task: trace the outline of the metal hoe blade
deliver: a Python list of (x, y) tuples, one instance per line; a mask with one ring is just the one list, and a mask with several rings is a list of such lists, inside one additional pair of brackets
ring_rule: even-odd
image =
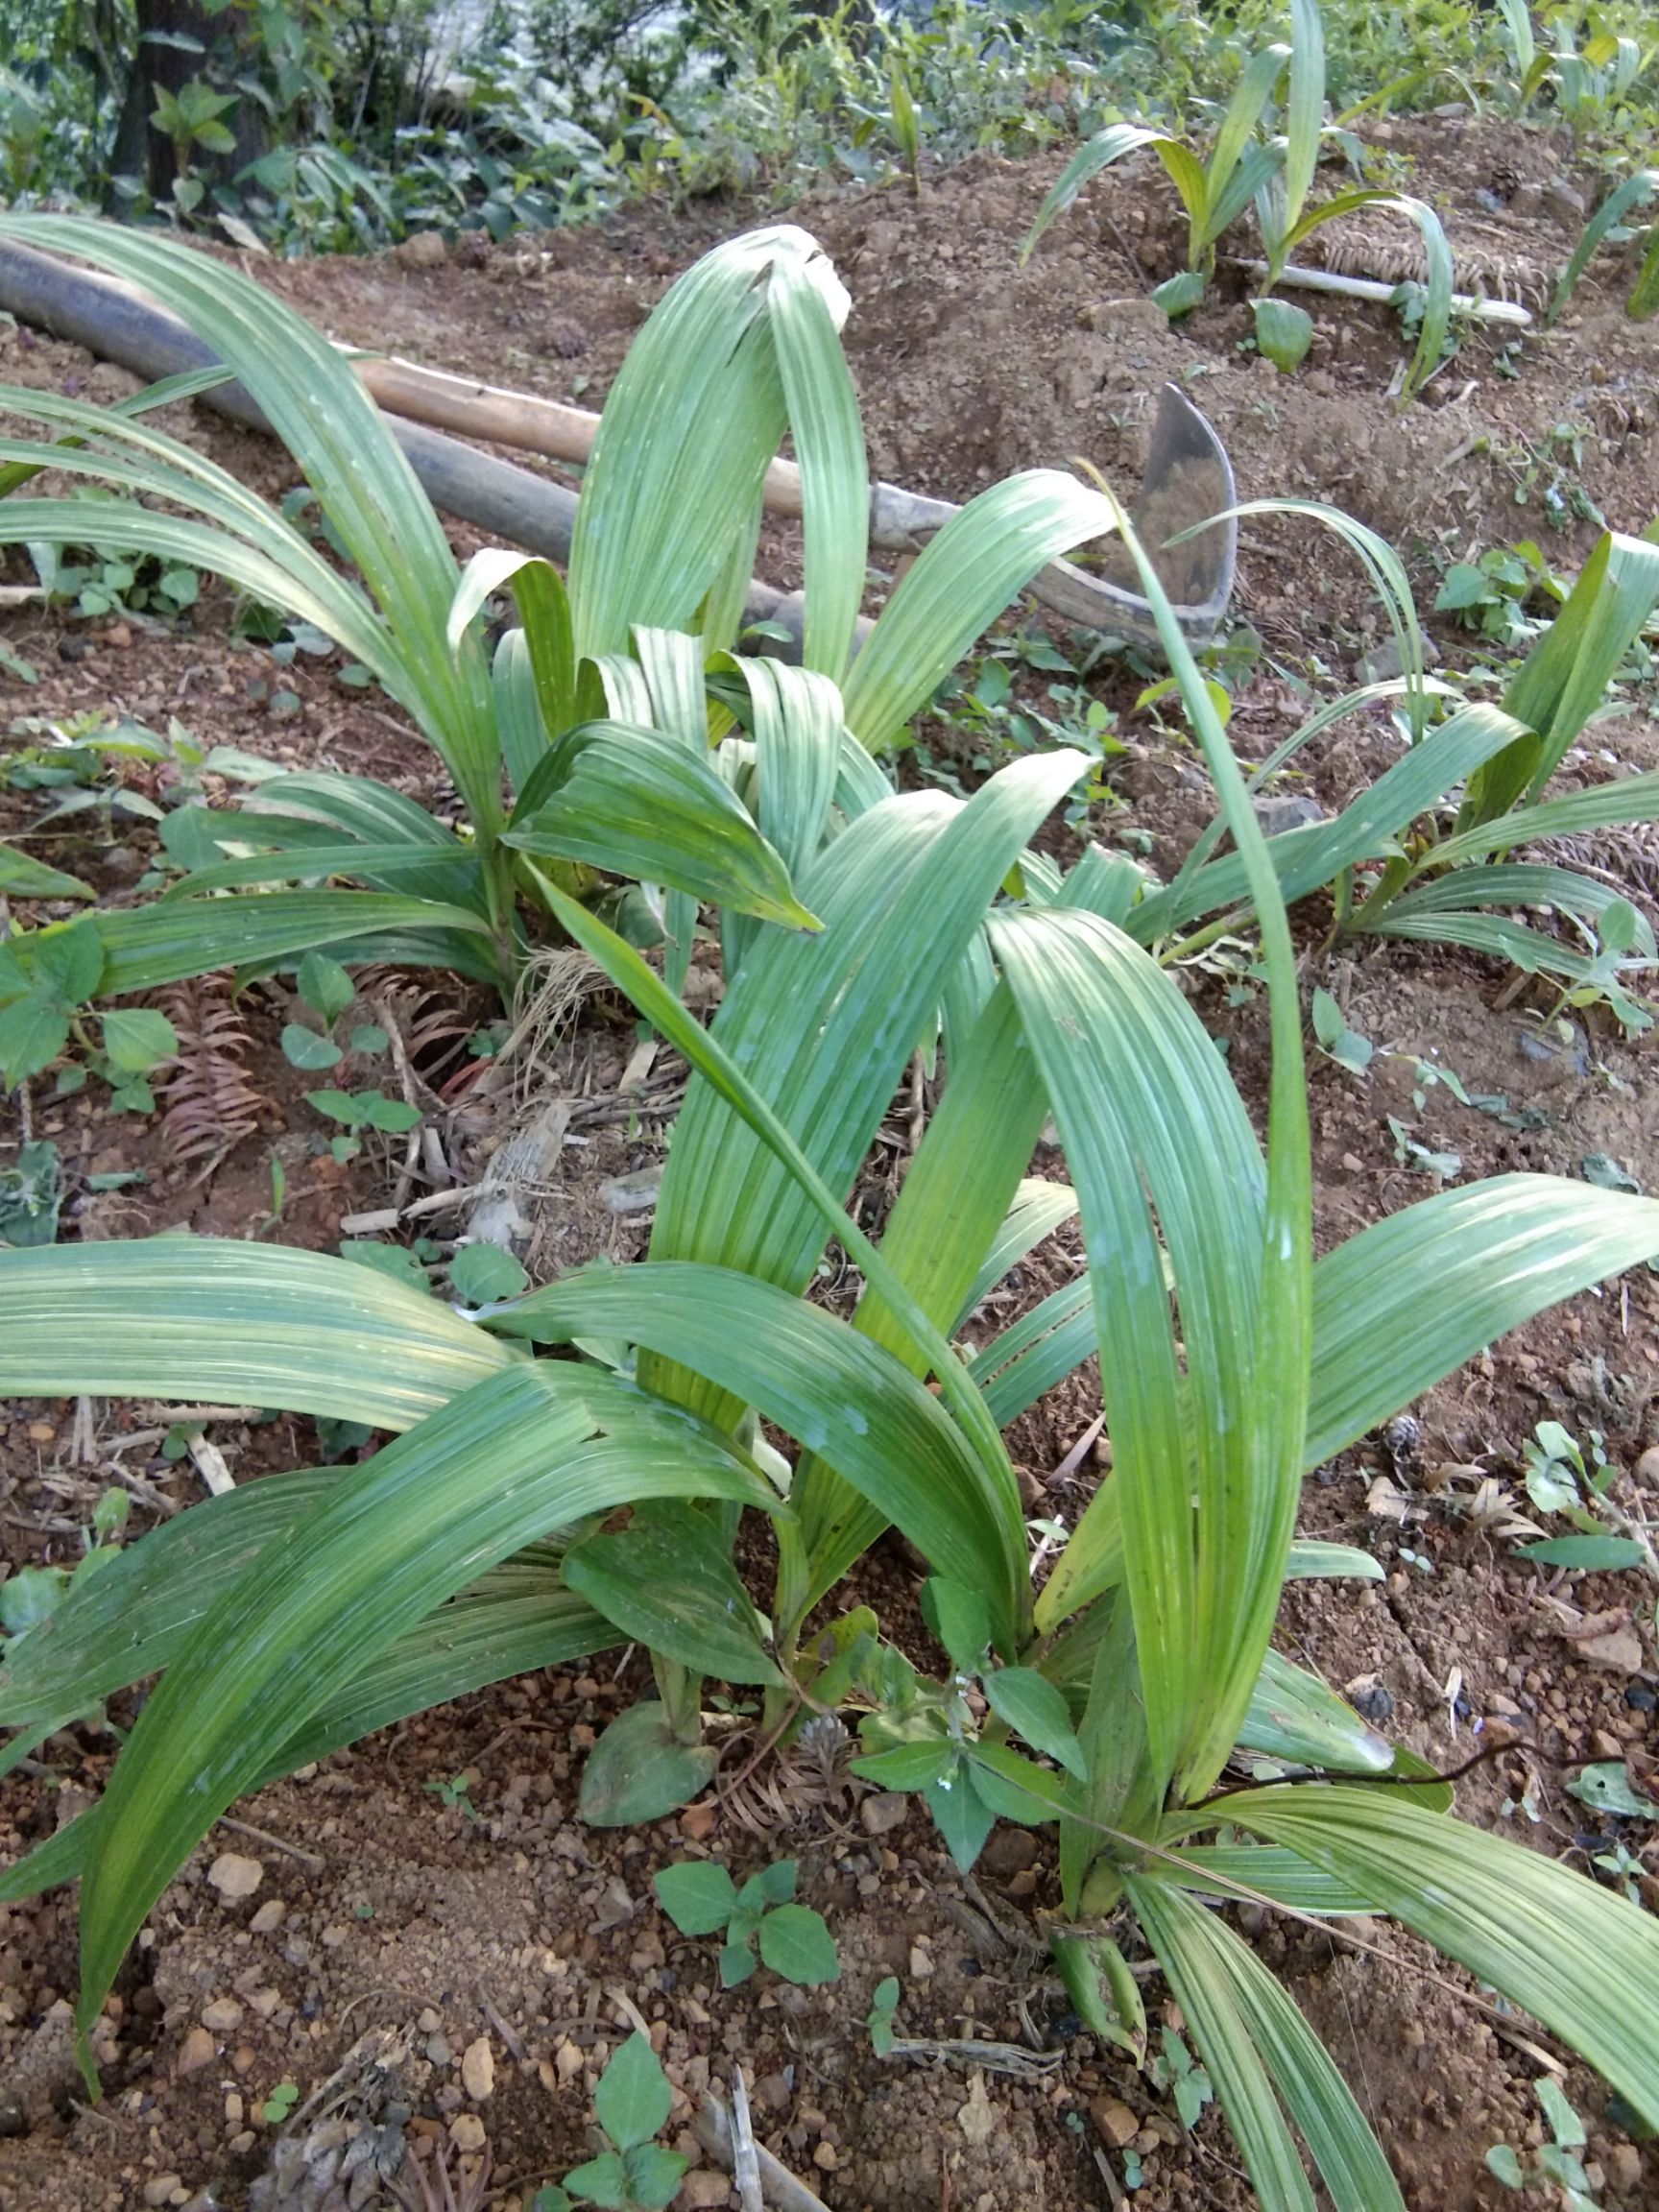
[[(1195, 647), (1209, 643), (1224, 618), (1234, 589), (1238, 527), (1230, 513), (1237, 495), (1231, 463), (1213, 426), (1175, 386), (1166, 385), (1160, 395), (1145, 474), (1130, 514), (1137, 535), (1151, 556), (1185, 637)], [(1064, 560), (1046, 567), (1027, 589), (1040, 603), (1076, 624), (1158, 653), (1163, 651), (1152, 609), (1133, 583), (1134, 570), (1125, 551), (1108, 541), (1103, 545), (1102, 574)], [(915, 551), (960, 510), (880, 482), (871, 489), (871, 542), (891, 551)], [(1218, 517), (1225, 517), (1178, 546), (1167, 541)]]

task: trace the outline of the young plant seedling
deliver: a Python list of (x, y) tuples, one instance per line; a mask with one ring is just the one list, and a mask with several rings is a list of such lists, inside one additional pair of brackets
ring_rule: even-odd
[(1557, 2082), (1548, 2075), (1535, 2083), (1535, 2093), (1553, 2140), (1528, 2154), (1526, 2159), (1508, 2144), (1489, 2148), (1484, 2162), (1489, 2172), (1507, 2189), (1543, 2196), (1564, 2206), (1566, 2212), (1599, 2212), (1580, 2155), (1588, 2141), (1584, 2125)]
[(839, 1980), (840, 1968), (834, 1942), (818, 1911), (794, 1902), (799, 1863), (786, 1859), (762, 1869), (738, 1887), (726, 1868), (712, 1862), (685, 1862), (661, 1869), (653, 1880), (660, 1903), (682, 1934), (692, 1936), (725, 1933), (720, 1959), (720, 1984), (728, 1989), (744, 1982), (756, 1971), (757, 1943), (759, 1960), (785, 1980), (802, 1986), (816, 1986)]
[(667, 2119), (673, 2099), (669, 2084), (646, 2036), (636, 2032), (613, 2056), (595, 2092), (596, 2117), (611, 2148), (566, 2175), (564, 2183), (544, 2185), (531, 2200), (531, 2212), (567, 2212), (575, 2202), (590, 2202), (621, 2212), (663, 2212), (678, 2191), (689, 2160), (654, 2141)]
[(901, 1984), (896, 1977), (889, 1976), (883, 1979), (875, 1989), (866, 2022), (873, 2052), (878, 2058), (891, 2056), (896, 2044), (895, 2017), (901, 1992)]
[(1166, 2025), (1162, 2032), (1162, 2055), (1153, 2060), (1148, 2071), (1157, 2087), (1172, 2093), (1181, 2126), (1190, 2131), (1214, 2095), (1209, 2073), (1194, 2058), (1181, 2034)]
[[(280, 1041), (284, 1055), (293, 1067), (311, 1072), (337, 1067), (346, 1054), (331, 1033), (341, 1016), (349, 1010), (356, 995), (350, 975), (343, 964), (314, 950), (303, 957), (297, 974), (297, 988), (301, 1001), (322, 1020), (321, 1031), (297, 1022), (284, 1025)], [(348, 1048), (355, 1055), (372, 1058), (387, 1049), (387, 1032), (377, 1024), (361, 1023), (351, 1028)]]
[(17, 1568), (0, 1586), (0, 1635), (15, 1640), (50, 1618), (71, 1586), (82, 1583), (116, 1557), (131, 1510), (131, 1498), (125, 1490), (113, 1487), (103, 1492), (94, 1505), (89, 1527), (83, 1531), (84, 1555), (72, 1571), (56, 1566)]
[(360, 1132), (368, 1128), (389, 1134), (404, 1134), (418, 1124), (421, 1118), (420, 1109), (402, 1100), (393, 1099), (375, 1088), (350, 1093), (329, 1089), (305, 1093), (306, 1101), (326, 1118), (344, 1125), (346, 1134), (331, 1137), (328, 1147), (336, 1160), (344, 1162), (358, 1156), (362, 1148)]
[[(5, 943), (0, 943), (0, 1084), (9, 1091), (49, 1068), (74, 1040), (83, 1058), (60, 1071), (57, 1094), (65, 1096), (83, 1088), (88, 1068), (110, 1084), (112, 1111), (152, 1112), (155, 1101), (146, 1076), (178, 1053), (178, 1036), (166, 1016), (147, 1008), (115, 1008), (95, 1019), (85, 1011), (101, 981), (106, 958), (102, 940), (91, 919), (83, 918), (62, 928), (31, 933), (28, 967)], [(100, 1022), (101, 1043), (87, 1025), (93, 1018)]]

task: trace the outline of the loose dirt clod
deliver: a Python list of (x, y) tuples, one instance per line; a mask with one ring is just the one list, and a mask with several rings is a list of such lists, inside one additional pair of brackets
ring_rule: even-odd
[(226, 1903), (246, 1899), (257, 1891), (264, 1878), (264, 1869), (261, 1862), (237, 1853), (229, 1852), (219, 1855), (208, 1870), (206, 1880)]

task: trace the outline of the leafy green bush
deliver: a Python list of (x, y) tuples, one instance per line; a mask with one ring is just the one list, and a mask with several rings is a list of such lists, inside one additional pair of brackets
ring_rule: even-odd
[[(632, 947), (555, 886), (555, 914), (695, 1071), (668, 1158), (647, 1262), (581, 1271), (469, 1321), (369, 1271), (312, 1254), (174, 1238), (0, 1256), (0, 1388), (9, 1394), (229, 1397), (401, 1431), (365, 1466), (275, 1477), (198, 1507), (132, 1545), (9, 1654), (0, 1693), (13, 1760), (96, 1700), (160, 1670), (100, 1802), (0, 1882), (0, 1898), (81, 1876), (83, 2032), (170, 1874), (238, 1794), (360, 1734), (482, 1682), (628, 1640), (652, 1648), (661, 1695), (617, 1721), (636, 1817), (660, 1813), (705, 1782), (701, 1677), (761, 1685), (769, 1722), (853, 1702), (870, 1778), (924, 1792), (958, 1860), (971, 1865), (997, 1817), (1058, 1823), (1064, 1908), (1055, 1947), (1082, 2018), (1144, 2048), (1120, 1945), (1131, 1919), (1160, 1960), (1264, 2205), (1310, 2205), (1297, 2133), (1341, 2204), (1399, 2206), (1401, 2197), (1342, 2079), (1275, 1981), (1202, 1898), (1393, 1914), (1566, 2037), (1644, 2114), (1659, 2120), (1659, 1936), (1622, 1897), (1447, 1816), (1451, 1792), (1270, 1645), (1286, 1575), (1371, 1572), (1364, 1558), (1291, 1541), (1301, 1477), (1550, 1301), (1659, 1252), (1659, 1204), (1619, 1192), (1524, 1175), (1437, 1193), (1312, 1261), (1307, 1108), (1293, 951), (1274, 871), (1211, 700), (1143, 556), (1138, 556), (1262, 928), (1274, 1059), (1266, 1157), (1224, 1065), (1172, 979), (1117, 926), (1136, 888), (1130, 864), (1092, 854), (1063, 879), (1030, 843), (1086, 761), (1065, 753), (1015, 762), (964, 805), (936, 792), (875, 799), (796, 872), (817, 932), (731, 917), (740, 950), (707, 1030)], [(1096, 1352), (1115, 1465), (1039, 1589), (1001, 1427)], [(950, 1669), (930, 1678), (858, 1607), (808, 1640), (802, 1626), (890, 1520), (929, 1558), (928, 1614)], [(948, 1081), (878, 1248), (842, 1209), (911, 1053), (944, 1010)], [(1073, 1211), (1081, 1217), (1090, 1272), (965, 1360), (950, 1339), (992, 1284)], [(829, 785), (810, 753), (769, 753), (760, 761), (762, 817), (809, 826)], [(734, 1524), (745, 1507), (772, 1522), (780, 1566), (764, 1617), (733, 1573)], [(805, 1297), (832, 1237), (865, 1285), (850, 1322)], [(1022, 1179), (1051, 1116), (1075, 1185)], [(1224, 1772), (1238, 1745), (1290, 1768), (1285, 1780), (1232, 1787)], [(1108, 495), (1076, 492), (1096, 530), (1119, 519)], [(791, 1469), (757, 1437), (760, 1419), (797, 1448)]]
[[(661, 920), (684, 975), (698, 898), (727, 910), (811, 925), (788, 882), (840, 816), (887, 789), (872, 761), (1034, 571), (1097, 528), (1097, 510), (1070, 476), (1037, 469), (986, 492), (928, 545), (847, 673), (865, 574), (869, 485), (855, 401), (837, 331), (847, 299), (815, 243), (793, 228), (758, 231), (716, 249), (675, 285), (633, 348), (610, 399), (578, 510), (568, 589), (549, 564), (487, 551), (460, 575), (439, 522), (380, 415), (339, 352), (258, 286), (170, 241), (70, 218), (4, 217), (0, 233), (72, 251), (140, 282), (183, 316), (238, 373), (303, 469), (329, 530), (363, 580), (344, 576), (300, 524), (129, 409), (105, 410), (53, 395), (0, 388), (0, 406), (66, 433), (59, 444), (0, 439), (18, 478), (50, 464), (128, 494), (98, 502), (100, 543), (220, 574), (334, 639), (405, 708), (443, 759), (467, 812), (458, 834), (399, 792), (364, 778), (300, 773), (269, 778), (247, 807), (188, 817), (190, 871), (161, 901), (94, 919), (106, 956), (94, 992), (119, 997), (220, 966), (288, 966), (305, 953), (442, 965), (513, 990), (521, 961), (548, 922), (551, 886), (576, 887), (595, 866), (661, 886)], [(749, 661), (703, 662), (735, 642), (754, 557), (762, 477), (787, 428), (801, 459), (808, 610), (802, 672)], [(0, 502), (0, 543), (64, 544), (85, 535), (83, 504), (14, 493)], [(811, 752), (817, 766), (797, 799), (752, 813), (741, 795), (777, 749)], [(482, 615), (492, 592), (510, 583), (526, 621), (486, 656)], [(51, 934), (13, 937), (12, 955), (27, 974)], [(847, 676), (845, 728), (832, 685)]]

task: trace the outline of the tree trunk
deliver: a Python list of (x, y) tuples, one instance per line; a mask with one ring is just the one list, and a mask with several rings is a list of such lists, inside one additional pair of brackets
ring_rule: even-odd
[[(136, 180), (154, 202), (169, 199), (180, 174), (175, 144), (154, 120), (158, 92), (179, 95), (193, 79), (204, 79), (217, 90), (234, 90), (233, 78), (255, 71), (261, 48), (252, 8), (240, 0), (211, 15), (198, 0), (135, 0), (137, 42), (130, 64), (111, 163), (115, 176)], [(237, 142), (231, 152), (214, 155), (197, 147), (190, 155), (189, 169), (205, 183), (228, 181), (268, 148), (264, 114), (257, 103), (242, 94), (221, 119)], [(193, 42), (188, 47), (172, 42), (180, 38)]]

